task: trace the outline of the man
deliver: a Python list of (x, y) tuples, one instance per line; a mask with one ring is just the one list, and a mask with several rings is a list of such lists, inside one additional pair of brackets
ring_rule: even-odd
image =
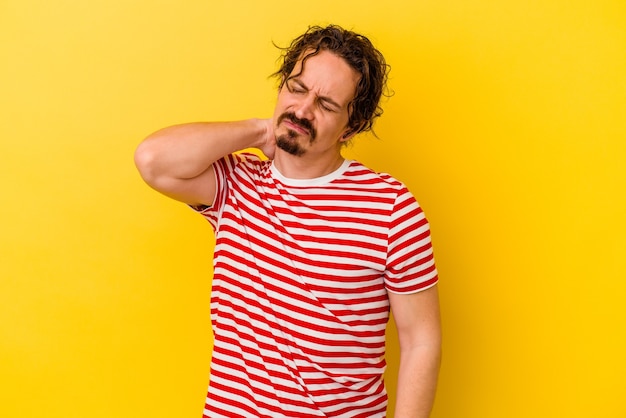
[[(334, 25), (311, 28), (285, 49), (283, 65), (276, 74), (281, 82), (273, 118), (225, 122), (184, 124), (155, 132), (139, 145), (135, 158), (140, 173), (151, 187), (194, 208), (210, 222), (216, 234), (211, 302), (211, 318), (214, 335), (210, 382), (204, 410), (205, 417), (295, 417), (386, 417), (387, 397), (382, 377), (385, 367), (385, 329), (391, 307), (400, 343), (400, 367), (397, 385), (396, 417), (428, 417), (433, 403), (440, 358), (440, 330), (436, 272), (427, 220), (414, 198), (402, 183), (387, 174), (377, 174), (357, 162), (344, 159), (340, 150), (356, 134), (371, 129), (374, 119), (381, 114), (379, 101), (385, 86), (388, 65), (367, 38)], [(258, 147), (269, 159), (237, 151)]]

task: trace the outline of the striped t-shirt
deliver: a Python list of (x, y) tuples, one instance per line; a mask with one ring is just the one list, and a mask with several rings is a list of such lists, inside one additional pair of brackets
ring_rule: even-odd
[(386, 417), (387, 397), (382, 377), (385, 367), (385, 330), (389, 315), (388, 292), (413, 293), (433, 286), (438, 279), (433, 256), (428, 222), (414, 197), (403, 184), (386, 174), (378, 174), (357, 162), (347, 160), (335, 172), (319, 178), (302, 180), (285, 178), (271, 162), (250, 154), (233, 154), (214, 163), (218, 192), (212, 206), (201, 211), (215, 229), (216, 239), (211, 301), (211, 317), (214, 339), (210, 380), (203, 416), (213, 418), (259, 417), (276, 418), (341, 417)]

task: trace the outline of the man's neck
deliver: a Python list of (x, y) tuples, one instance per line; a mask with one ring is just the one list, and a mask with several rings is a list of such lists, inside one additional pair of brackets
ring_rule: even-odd
[(277, 148), (274, 158), (274, 165), (283, 176), (294, 179), (310, 179), (322, 177), (331, 173), (338, 169), (344, 163), (344, 158), (340, 153), (334, 154), (324, 158), (311, 158), (306, 155), (300, 156), (295, 156)]

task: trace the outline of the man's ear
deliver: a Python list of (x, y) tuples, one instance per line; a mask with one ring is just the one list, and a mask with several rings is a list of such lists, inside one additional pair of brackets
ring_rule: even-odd
[(354, 136), (355, 133), (351, 130), (350, 129), (346, 129), (341, 136), (341, 137), (339, 142), (345, 142), (347, 141)]

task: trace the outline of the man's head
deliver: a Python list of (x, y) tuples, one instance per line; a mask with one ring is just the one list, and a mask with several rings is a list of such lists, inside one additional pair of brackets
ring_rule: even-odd
[(350, 137), (360, 132), (371, 130), (375, 118), (383, 114), (379, 104), (380, 99), (386, 87), (388, 68), (383, 56), (366, 37), (334, 25), (325, 27), (313, 26), (305, 33), (294, 40), (289, 47), (285, 48), (280, 69), (273, 75), (279, 78), (281, 91), (291, 79), (299, 77), (305, 69), (307, 60), (325, 51), (329, 52), (342, 59), (357, 75), (356, 87), (353, 96), (347, 105), (348, 115), (346, 138)]

